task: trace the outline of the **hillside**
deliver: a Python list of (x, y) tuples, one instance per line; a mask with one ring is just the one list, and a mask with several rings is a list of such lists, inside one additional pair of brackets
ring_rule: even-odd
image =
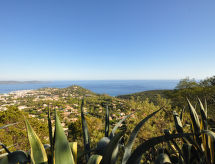
[[(71, 87), (59, 89), (60, 88), (44, 88), (37, 90), (21, 91), (13, 92), (13, 94), (0, 95), (0, 127), (12, 123), (19, 123), (0, 132), (0, 138), (1, 142), (7, 145), (15, 145), (10, 149), (14, 150), (17, 149), (28, 150), (29, 146), (27, 141), (23, 115), (32, 123), (34, 128), (44, 143), (48, 143), (47, 136), (48, 136), (47, 125), (47, 112), (49, 107), (53, 114), (56, 109), (60, 115), (61, 121), (69, 140), (75, 140), (82, 144), (81, 116), (80, 111), (81, 103), (84, 95), (84, 110), (89, 126), (92, 142), (94, 145), (102, 137), (104, 130), (104, 119), (106, 106), (108, 106), (110, 113), (110, 123), (111, 127), (116, 124), (117, 121), (127, 115), (135, 111), (135, 114), (129, 119), (127, 121), (129, 129), (135, 126), (138, 122), (140, 120), (150, 113), (158, 109), (167, 102), (165, 99), (157, 99), (156, 104), (151, 103), (147, 100), (141, 102), (132, 100), (126, 100), (119, 98), (112, 97), (108, 95), (100, 95), (79, 86), (71, 86)], [(154, 118), (156, 118), (153, 122), (149, 121), (146, 128), (141, 130), (140, 135), (138, 140), (144, 140), (154, 135), (163, 133), (163, 129), (172, 127), (171, 122), (173, 118), (168, 116), (172, 113), (171, 105), (167, 103), (166, 112), (162, 112)], [(80, 150), (84, 145), (80, 144)], [(168, 118), (164, 122), (164, 117)], [(155, 123), (159, 121), (159, 124)]]
[(167, 91), (170, 91), (171, 93), (171, 90), (149, 90), (149, 91), (138, 92), (136, 93), (124, 95), (120, 95), (116, 97), (118, 98), (125, 99), (131, 99), (132, 96), (134, 99), (140, 98), (138, 99), (141, 100), (146, 100), (147, 98), (151, 100), (151, 101), (156, 98), (157, 95), (160, 95), (165, 98), (168, 96), (165, 94)]
[(199, 98), (203, 101), (207, 100), (208, 110), (208, 114), (211, 119), (215, 120), (215, 88), (214, 86), (204, 87), (198, 86), (196, 87), (188, 88), (169, 90), (155, 90), (140, 92), (132, 94), (126, 95), (121, 95), (116, 97), (119, 98), (127, 100), (132, 99), (140, 101), (144, 101), (147, 99), (151, 102), (155, 103), (156, 105), (156, 101), (157, 97), (161, 96), (163, 98), (170, 100), (173, 108), (178, 108), (180, 109), (187, 108), (187, 97), (193, 104), (197, 104)]
[[(78, 153), (83, 152), (84, 148), (83, 135), (81, 117), (81, 103), (84, 102), (83, 111), (88, 125), (91, 147), (95, 148), (100, 139), (104, 137), (105, 127), (105, 116), (107, 105), (109, 110), (109, 121), (110, 125), (109, 134), (115, 125), (127, 115), (132, 114), (125, 122), (126, 130), (124, 141), (128, 141), (128, 137), (136, 125), (150, 114), (159, 109), (163, 109), (151, 119), (148, 120), (140, 130), (134, 143), (134, 149), (138, 145), (153, 137), (164, 135), (164, 130), (174, 131), (175, 127), (174, 122), (173, 111), (180, 113), (182, 108), (178, 106), (175, 100), (177, 98), (183, 100), (184, 98), (183, 94), (197, 94), (197, 90), (202, 95), (206, 88), (187, 90), (182, 89), (176, 90), (161, 90), (141, 92), (129, 95), (124, 95), (117, 97), (112, 97), (108, 95), (100, 95), (79, 86), (71, 86), (71, 87), (59, 89), (60, 88), (43, 88), (38, 90), (22, 91), (13, 92), (12, 94), (0, 95), (1, 104), (0, 115), (0, 127), (10, 124), (14, 124), (12, 126), (1, 129), (0, 134), (0, 141), (7, 146), (9, 146), (10, 151), (19, 150), (29, 151), (30, 147), (26, 133), (25, 122), (27, 118), (41, 140), (43, 144), (49, 144), (49, 137), (47, 114), (49, 108), (51, 112), (52, 124), (52, 128), (54, 128), (54, 111), (56, 110), (60, 117), (61, 124), (69, 142), (78, 142)], [(183, 115), (182, 123), (190, 126), (191, 122), (188, 118), (186, 111)], [(215, 124), (212, 119), (209, 119), (209, 128), (213, 127)], [(179, 105), (185, 105), (186, 102), (181, 101)], [(83, 163), (83, 159), (78, 159), (79, 163)], [(209, 118), (212, 118), (210, 110), (209, 113)], [(2, 148), (0, 155), (5, 152)], [(211, 88), (211, 94), (215, 90)], [(184, 128), (185, 132), (190, 128)]]

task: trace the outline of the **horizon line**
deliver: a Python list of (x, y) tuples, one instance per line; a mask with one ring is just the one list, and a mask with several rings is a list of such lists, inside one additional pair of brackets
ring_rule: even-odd
[[(185, 78), (182, 78), (178, 79), (65, 79), (59, 80), (55, 79), (51, 80), (52, 79), (48, 80), (0, 80), (1, 81), (7, 81), (16, 82), (14, 81), (21, 82), (29, 82), (33, 81), (38, 82), (45, 82), (60, 81), (130, 81), (134, 80), (136, 81), (140, 80), (138, 81), (145, 80), (174, 80), (176, 81), (184, 79)], [(193, 78), (196, 80), (203, 80), (201, 79), (197, 79)], [(192, 77), (191, 79), (193, 79)]]

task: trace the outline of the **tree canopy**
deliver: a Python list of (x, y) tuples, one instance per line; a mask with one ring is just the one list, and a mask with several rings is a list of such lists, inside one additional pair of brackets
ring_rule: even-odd
[(206, 87), (215, 86), (215, 76), (213, 76), (208, 78), (207, 78), (201, 81), (200, 80), (200, 85), (204, 87)]
[(180, 81), (175, 88), (178, 89), (186, 89), (196, 87), (199, 85), (196, 81), (195, 79), (191, 79), (188, 77), (185, 78), (180, 80)]

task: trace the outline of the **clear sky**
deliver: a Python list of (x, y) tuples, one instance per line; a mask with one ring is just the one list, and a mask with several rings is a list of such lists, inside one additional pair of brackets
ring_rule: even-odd
[(215, 75), (215, 0), (60, 0), (0, 0), (0, 80), (76, 80), (121, 79), (179, 79), (187, 76), (199, 79)]

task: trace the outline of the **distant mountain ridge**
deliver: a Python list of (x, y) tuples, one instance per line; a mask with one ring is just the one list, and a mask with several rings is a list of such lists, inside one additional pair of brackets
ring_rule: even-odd
[(39, 81), (33, 80), (35, 81), (0, 81), (0, 84), (33, 84), (42, 83), (46, 83), (50, 81)]

